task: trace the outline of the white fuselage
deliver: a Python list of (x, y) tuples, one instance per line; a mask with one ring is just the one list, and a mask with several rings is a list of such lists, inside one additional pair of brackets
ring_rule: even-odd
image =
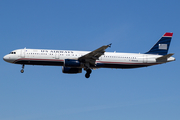
[(175, 58), (170, 56), (175, 55), (172, 53), (168, 54), (168, 52), (171, 40), (173, 33), (167, 32), (166, 32), (151, 49), (147, 52), (143, 54), (128, 53), (110, 52), (106, 52), (104, 51), (108, 48), (113, 44), (104, 45), (95, 50), (91, 51), (82, 51), (62, 50), (58, 50), (36, 49), (25, 49), (27, 48), (15, 50), (11, 52), (3, 58), (6, 62), (17, 64), (22, 64), (21, 74), (22, 73), (24, 72), (24, 66), (27, 65), (45, 65), (58, 66), (62, 66), (62, 72), (65, 73), (71, 74), (82, 73), (82, 69), (86, 70), (85, 78), (89, 78), (92, 71), (92, 69), (101, 68), (119, 68), (126, 69), (144, 67), (160, 64), (172, 61), (176, 60), (175, 59)]
[[(73, 59), (77, 60), (80, 57), (89, 53), (91, 51), (82, 51), (62, 50), (55, 50), (37, 49), (20, 49), (12, 51), (10, 54), (9, 54), (5, 56), (4, 57), (3, 59), (8, 62), (17, 64), (37, 65), (47, 65), (60, 66), (64, 66), (64, 60), (67, 59)], [(160, 64), (172, 61), (176, 60), (175, 59), (174, 57), (169, 57), (166, 61), (162, 61), (160, 62), (156, 60), (157, 58), (162, 57), (162, 55), (144, 54), (127, 53), (111, 52), (106, 52), (98, 59), (100, 60), (96, 60), (95, 66), (91, 66), (91, 68), (131, 68), (144, 67), (153, 65)], [(81, 66), (82, 68), (84, 67), (82, 66)]]

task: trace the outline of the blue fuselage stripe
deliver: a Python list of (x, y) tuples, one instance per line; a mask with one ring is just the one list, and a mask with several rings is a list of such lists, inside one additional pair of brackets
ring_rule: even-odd
[[(134, 68), (145, 67), (153, 65), (154, 64), (146, 64), (138, 63), (140, 64), (136, 63), (135, 64), (129, 63), (130, 64), (126, 63), (97, 63), (96, 66), (90, 66), (93, 68), (124, 68), (122, 69), (128, 68), (126, 69), (130, 68)], [(14, 63), (16, 64), (20, 64), (33, 65), (43, 65), (47, 66), (45, 65), (50, 66), (64, 66), (64, 61), (60, 60), (61, 61), (46, 61), (40, 60), (42, 61), (38, 60), (18, 60)]]

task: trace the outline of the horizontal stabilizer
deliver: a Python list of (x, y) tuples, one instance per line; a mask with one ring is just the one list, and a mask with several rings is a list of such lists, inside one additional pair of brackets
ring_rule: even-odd
[(164, 62), (168, 60), (167, 59), (171, 57), (171, 56), (175, 54), (173, 53), (169, 53), (171, 54), (168, 54), (158, 58), (156, 58), (156, 61), (160, 62)]

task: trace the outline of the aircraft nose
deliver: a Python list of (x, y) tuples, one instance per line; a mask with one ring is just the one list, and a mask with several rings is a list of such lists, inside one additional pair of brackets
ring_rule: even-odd
[(8, 58), (6, 54), (3, 58), (3, 60), (7, 62), (8, 60)]
[(11, 62), (11, 60), (9, 56), (7, 55), (6, 54), (3, 58), (3, 60), (7, 62)]

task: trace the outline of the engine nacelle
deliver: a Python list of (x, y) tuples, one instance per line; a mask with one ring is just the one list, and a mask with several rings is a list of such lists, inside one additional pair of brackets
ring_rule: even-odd
[(77, 61), (79, 60), (69, 59), (65, 59), (64, 62), (64, 66), (67, 67), (81, 67), (82, 66), (81, 62)]
[(67, 67), (63, 67), (62, 65), (62, 72), (65, 73), (71, 74), (82, 73), (82, 68), (77, 68)]

